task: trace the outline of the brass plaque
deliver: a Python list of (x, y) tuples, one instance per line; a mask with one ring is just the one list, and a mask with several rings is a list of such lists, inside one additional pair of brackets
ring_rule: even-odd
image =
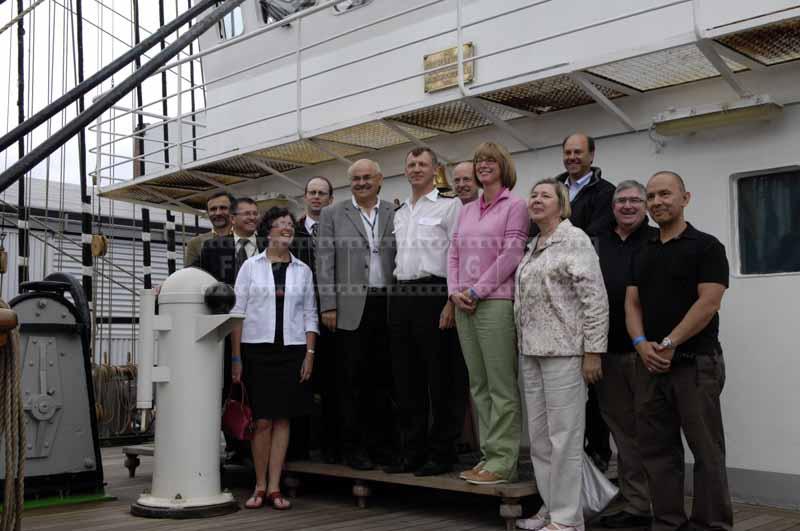
[[(424, 70), (429, 70), (446, 65), (452, 64), (452, 67), (442, 69), (425, 75), (424, 80), (425, 93), (429, 93), (456, 86), (458, 86), (457, 47), (453, 47), (444, 50), (425, 55), (424, 58)], [(464, 61), (464, 79), (465, 83), (469, 83), (473, 81), (475, 68), (473, 61), (468, 62)], [(465, 60), (474, 57), (475, 49), (473, 42), (463, 43), (463, 56)]]

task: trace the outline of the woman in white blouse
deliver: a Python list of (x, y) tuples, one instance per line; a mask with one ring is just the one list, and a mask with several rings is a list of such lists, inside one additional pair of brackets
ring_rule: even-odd
[(295, 219), (287, 209), (274, 207), (265, 214), (258, 232), (267, 237), (267, 246), (264, 252), (250, 258), (241, 267), (235, 284), (236, 304), (231, 313), (245, 314), (244, 322), (232, 331), (232, 379), (235, 384), (243, 381), (253, 413), (255, 432), (251, 445), (256, 477), (256, 488), (245, 504), (246, 508), (260, 508), (266, 501), (276, 509), (289, 509), (292, 505), (280, 492), (280, 477), (289, 441), (290, 417), (309, 415), (313, 404), (310, 381), (314, 360), (314, 346), (319, 329), (312, 274), (310, 268), (291, 254), (288, 249), (294, 238)]
[(600, 354), (606, 351), (608, 326), (608, 302), (598, 257), (588, 236), (570, 223), (569, 193), (563, 184), (554, 179), (543, 179), (532, 188), (528, 203), (530, 217), (541, 232), (531, 243), (516, 273), (514, 309), (520, 356), (520, 366), (528, 415), (531, 455), (537, 486), (544, 503), (534, 517), (518, 521), (518, 527), (533, 530), (545, 528), (549, 531), (584, 530), (581, 496), (585, 420), (586, 382), (593, 383), (602, 378)]

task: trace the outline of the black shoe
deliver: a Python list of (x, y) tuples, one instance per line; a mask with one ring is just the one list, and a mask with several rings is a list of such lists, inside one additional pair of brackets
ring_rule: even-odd
[(411, 473), (418, 469), (421, 465), (422, 461), (411, 461), (404, 459), (400, 459), (382, 468), (385, 473), (390, 474)]
[(376, 467), (374, 464), (366, 454), (353, 454), (355, 455), (348, 456), (345, 460), (345, 464), (356, 470), (366, 471), (368, 470), (372, 470)]
[(430, 460), (414, 471), (414, 476), (420, 477), (433, 476), (443, 474), (453, 470), (453, 464), (442, 463)]
[(650, 516), (637, 515), (624, 511), (618, 513), (602, 517), (595, 525), (599, 527), (614, 529), (631, 528), (649, 527), (652, 520)]
[(324, 463), (329, 464), (336, 464), (340, 462), (341, 458), (339, 453), (333, 450), (324, 450), (322, 453), (322, 459)]

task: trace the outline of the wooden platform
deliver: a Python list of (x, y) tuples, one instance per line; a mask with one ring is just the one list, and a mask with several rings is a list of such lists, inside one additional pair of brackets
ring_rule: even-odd
[[(376, 482), (370, 507), (358, 508), (351, 497), (348, 480), (324, 478), (310, 475), (304, 484), (301, 497), (292, 499), (294, 506), (290, 511), (282, 512), (269, 509), (245, 510), (226, 516), (201, 520), (155, 520), (130, 516), (129, 507), (142, 491), (149, 488), (152, 478), (152, 459), (142, 459), (136, 478), (129, 478), (124, 465), (125, 456), (120, 447), (103, 449), (103, 461), (108, 494), (118, 497), (116, 501), (67, 507), (56, 507), (25, 512), (22, 529), (32, 531), (135, 531), (164, 530), (193, 531), (218, 530), (252, 531), (266, 529), (273, 531), (399, 531), (403, 530), (496, 531), (503, 529), (503, 523), (496, 515), (496, 498), (465, 492), (436, 491), (404, 485), (393, 485)], [(741, 504), (735, 504), (736, 531), (800, 531), (800, 513)], [(236, 488), (232, 493), (242, 503), (250, 493), (250, 488)], [(534, 496), (529, 503), (523, 502), (525, 514), (536, 509)], [(590, 526), (590, 531), (601, 531)]]

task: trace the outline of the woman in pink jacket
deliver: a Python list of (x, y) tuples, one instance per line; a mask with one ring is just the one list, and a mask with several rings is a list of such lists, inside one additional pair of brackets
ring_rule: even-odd
[(510, 195), (516, 181), (516, 170), (510, 155), (503, 146), (489, 142), (479, 145), (473, 158), (478, 185), (484, 190), (481, 198), (462, 207), (450, 247), (448, 261), (448, 287), (450, 298), (456, 306), (456, 321), (459, 338), (469, 373), (470, 387), (478, 418), (481, 459), (472, 469), (464, 472), (461, 477), (473, 484), (496, 484), (516, 479), (521, 425), (520, 401), (517, 380), (517, 351), (513, 309), (514, 273), (523, 255), (528, 233), (529, 221), (524, 200)]

